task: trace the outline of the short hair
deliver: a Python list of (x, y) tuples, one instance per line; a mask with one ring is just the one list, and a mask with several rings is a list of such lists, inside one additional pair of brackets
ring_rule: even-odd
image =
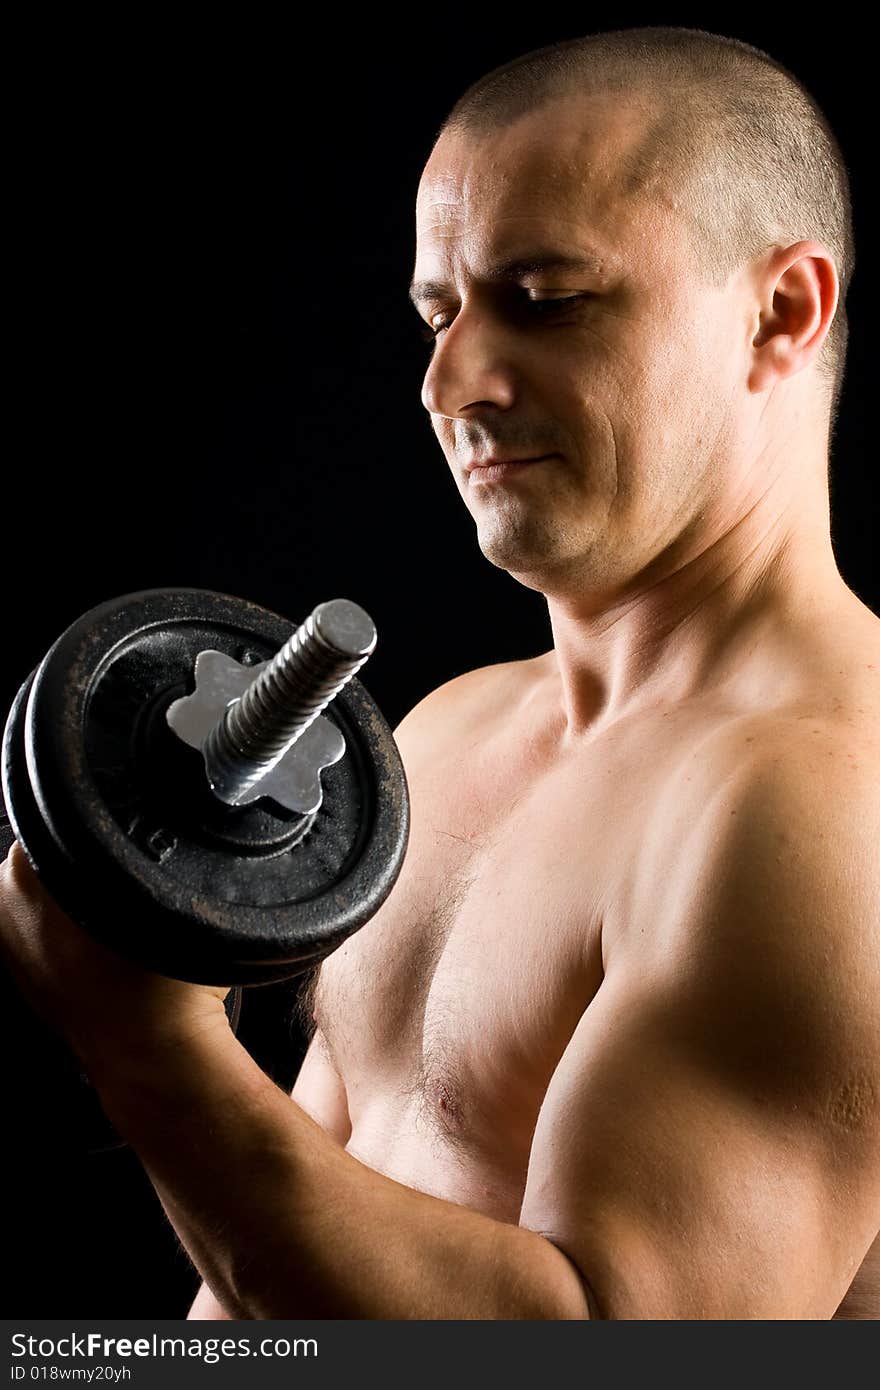
[(643, 27), (590, 34), (538, 48), (497, 67), (471, 85), (457, 101), (438, 132), (488, 133), (562, 98), (579, 95), (633, 94), (657, 104), (657, 117), (647, 139), (622, 172), (629, 190), (660, 188), (676, 197), (690, 224), (699, 271), (711, 285), (724, 285), (732, 272), (771, 247), (806, 239), (820, 240), (833, 255), (840, 283), (839, 304), (817, 361), (817, 375), (829, 405), (830, 432), (834, 431), (845, 372), (848, 329), (845, 301), (855, 262), (849, 178), (845, 160), (826, 116), (804, 85), (786, 68), (763, 51), (743, 41), (696, 29), (669, 27)]

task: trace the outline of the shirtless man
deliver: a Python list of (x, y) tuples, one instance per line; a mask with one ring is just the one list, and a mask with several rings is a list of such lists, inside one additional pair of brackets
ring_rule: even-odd
[(831, 549), (826, 475), (830, 405), (817, 364), (840, 298), (836, 260), (822, 240), (781, 238), (716, 287), (698, 275), (681, 204), (658, 183), (628, 184), (619, 173), (650, 130), (655, 108), (638, 92), (560, 98), (496, 127), (444, 131), (419, 184), (414, 299), (436, 336), (422, 398), (487, 558), (547, 597), (554, 647), (543, 657), (473, 671), (429, 695), (397, 729), (412, 794), (412, 840), (401, 878), (379, 914), (323, 964), (313, 997), (317, 1028), (291, 1100), (265, 1078), (228, 1030), (219, 991), (164, 981), (116, 960), (56, 913), (16, 846), (2, 873), (3, 947), (29, 996), (72, 1039), (117, 1126), (134, 1145), (204, 1282), (191, 1317), (815, 1319), (880, 1316), (880, 805), (880, 623), (841, 581)]

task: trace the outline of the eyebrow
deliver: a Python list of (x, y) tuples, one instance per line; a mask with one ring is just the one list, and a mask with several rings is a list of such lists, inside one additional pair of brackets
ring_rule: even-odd
[[(517, 279), (529, 274), (562, 270), (579, 273), (600, 273), (608, 268), (608, 260), (593, 252), (585, 252), (576, 256), (561, 254), (557, 252), (540, 252), (506, 261), (491, 266), (483, 278), (492, 284)], [(443, 282), (425, 280), (411, 283), (408, 293), (410, 301), (416, 306), (427, 301), (438, 300), (448, 297), (451, 287)]]

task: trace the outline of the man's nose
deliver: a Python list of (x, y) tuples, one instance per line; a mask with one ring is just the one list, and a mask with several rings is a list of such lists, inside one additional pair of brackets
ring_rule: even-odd
[(515, 400), (516, 373), (511, 342), (499, 324), (486, 313), (474, 308), (461, 310), (437, 340), (421, 390), (422, 404), (429, 413), (451, 418), (460, 416), (471, 407), (488, 403), (503, 409), (509, 408)]

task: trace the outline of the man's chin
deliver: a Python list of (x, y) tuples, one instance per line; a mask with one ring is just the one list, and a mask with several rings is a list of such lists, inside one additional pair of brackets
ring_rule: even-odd
[(540, 575), (553, 571), (559, 563), (559, 558), (555, 553), (555, 547), (549, 544), (536, 544), (535, 538), (526, 539), (521, 537), (495, 534), (487, 536), (482, 534), (478, 536), (479, 547), (485, 558), (494, 566), (505, 571), (522, 582), (531, 584), (532, 579), (537, 580)]
[(559, 592), (576, 584), (589, 582), (599, 556), (587, 538), (582, 538), (580, 545), (564, 544), (565, 538), (558, 528), (549, 533), (544, 528), (529, 528), (528, 532), (508, 529), (480, 527), (478, 531), (478, 543), (482, 554), (492, 565), (506, 572), (524, 586), (546, 594)]

